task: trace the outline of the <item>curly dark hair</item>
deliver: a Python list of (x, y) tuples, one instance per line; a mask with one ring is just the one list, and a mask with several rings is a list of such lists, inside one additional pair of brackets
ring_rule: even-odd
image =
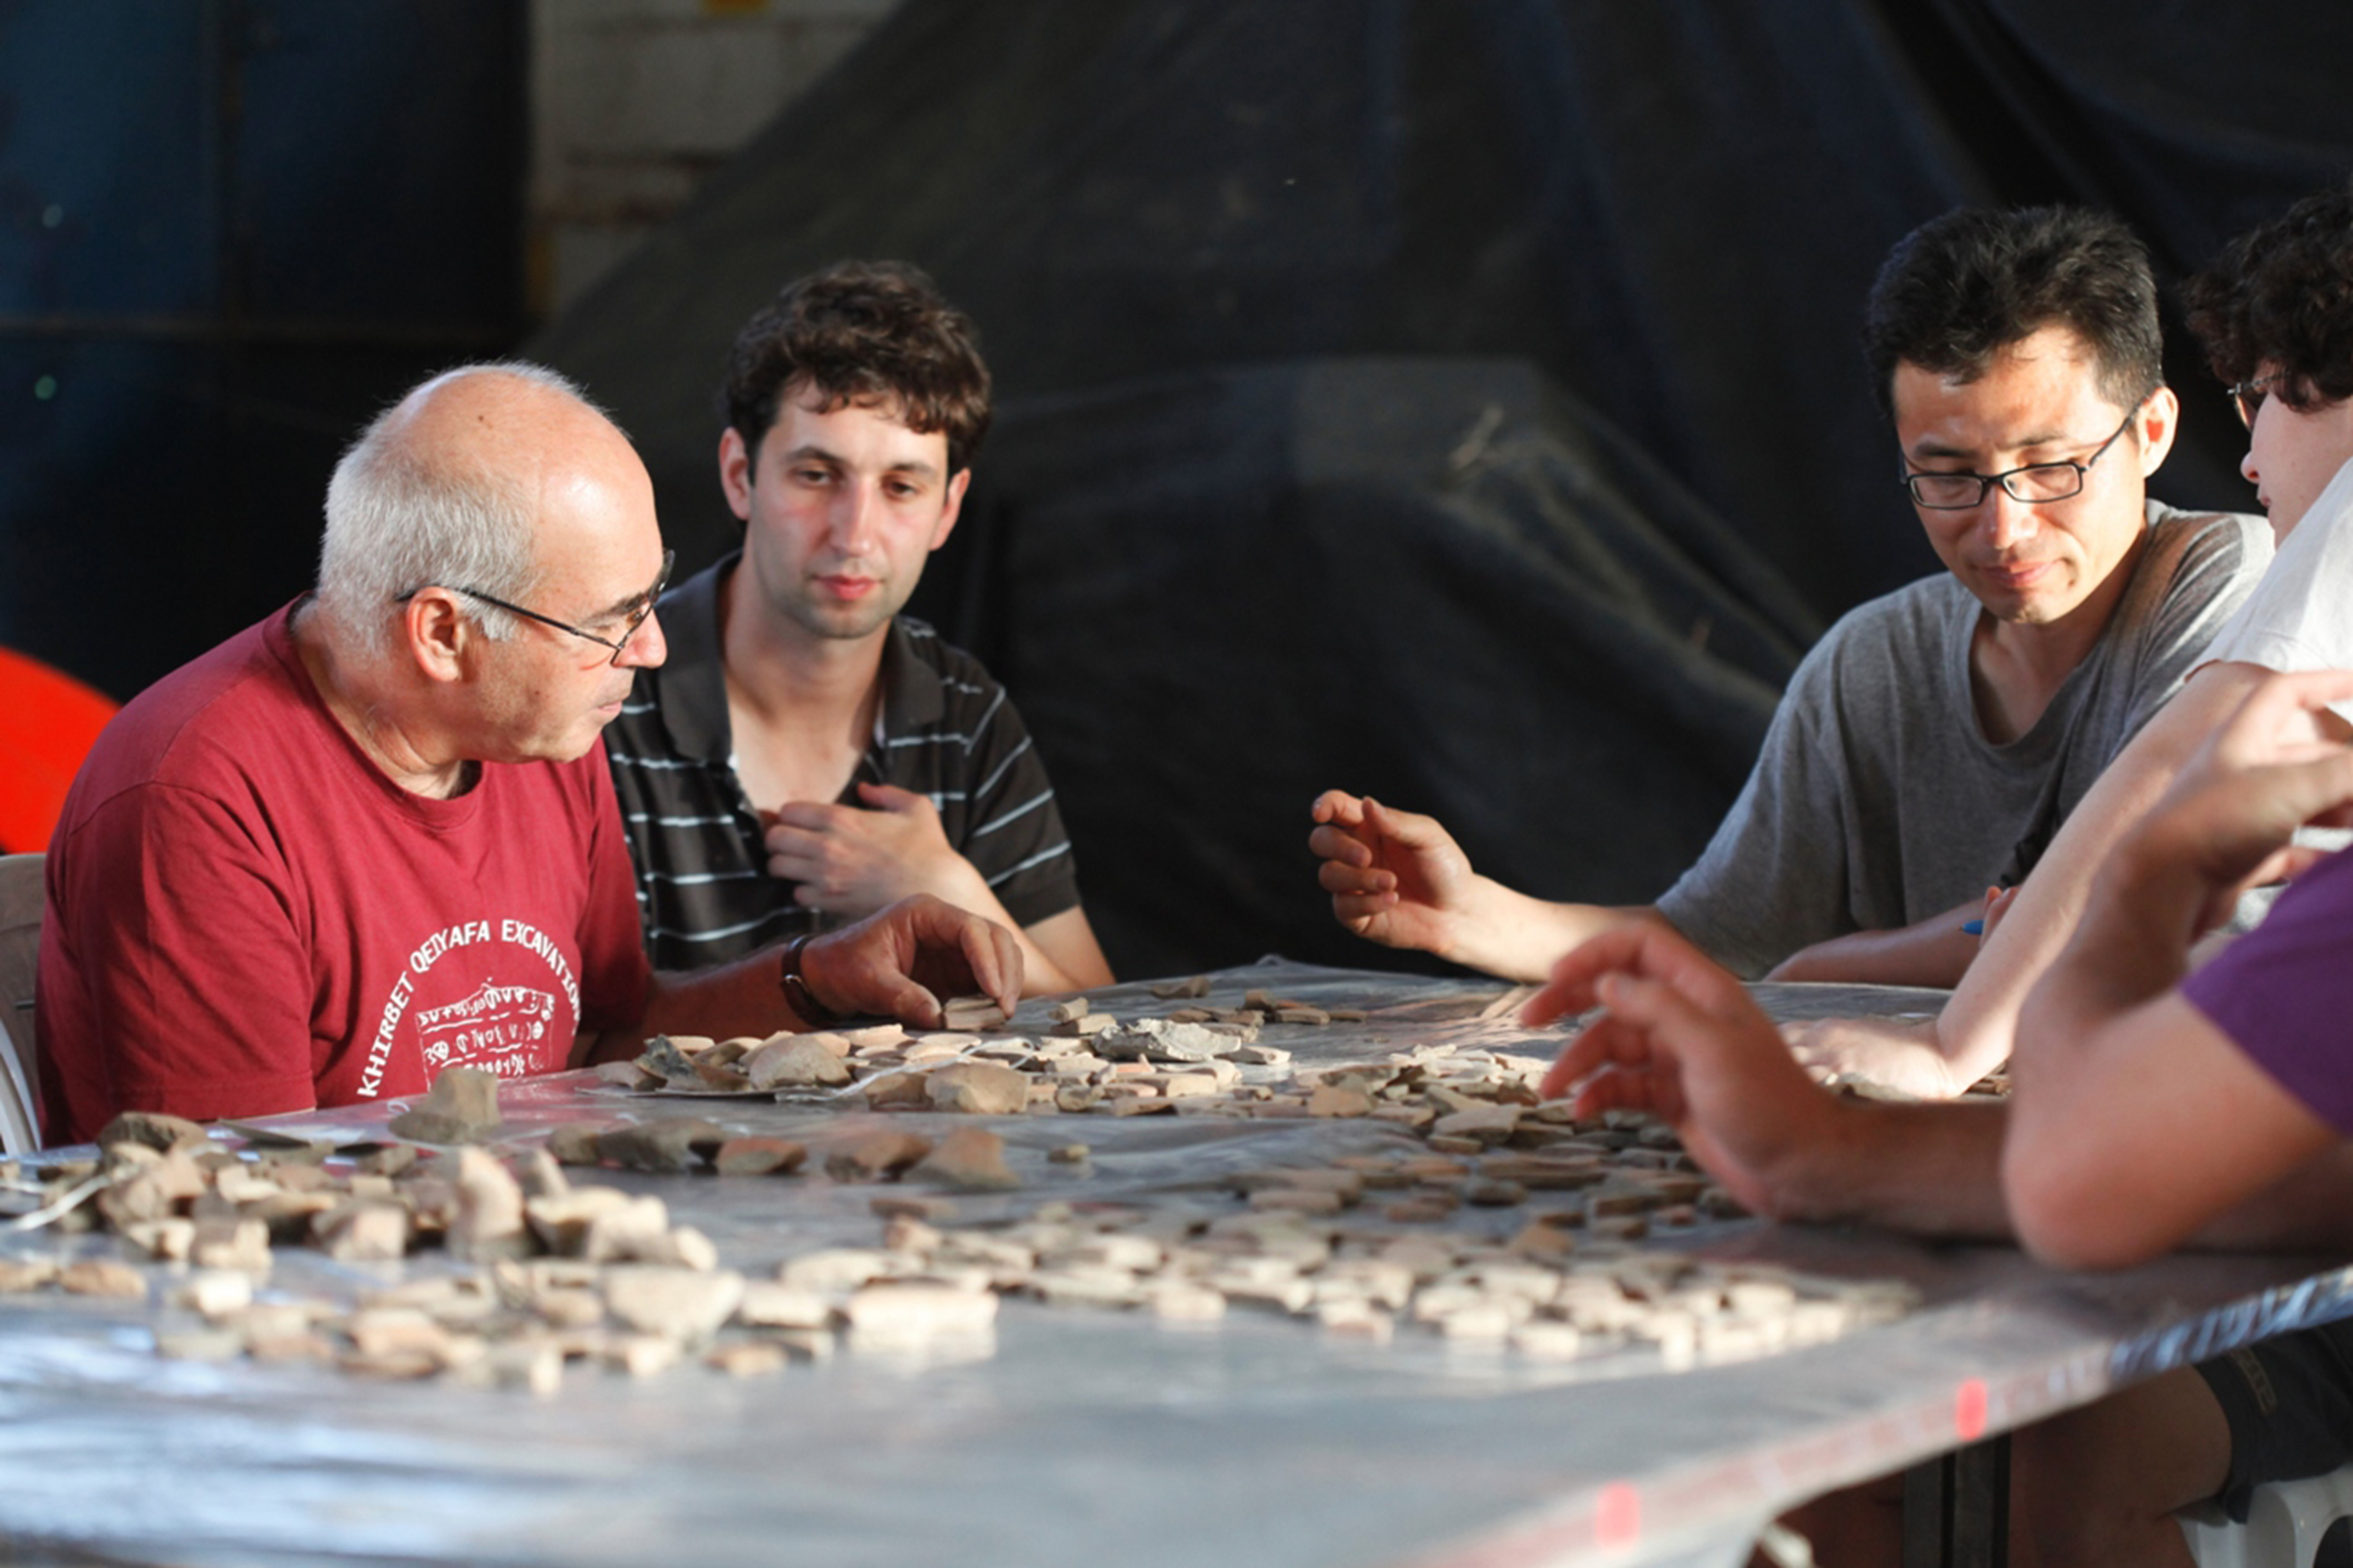
[(2267, 363), (2281, 376), (2270, 391), (2301, 412), (2353, 396), (2353, 184), (2306, 196), (2277, 218), (2232, 241), (2211, 268), (2189, 279), (2183, 289), (2189, 324), (2205, 348), (2211, 369), (2228, 384), (2250, 380)]
[(812, 387), (824, 396), (827, 412), (849, 404), (892, 405), (915, 432), (946, 434), (950, 473), (968, 467), (989, 422), (990, 377), (977, 349), (976, 329), (968, 318), (947, 303), (921, 269), (902, 262), (842, 261), (790, 283), (748, 321), (732, 343), (721, 401), (723, 416), (741, 437), (754, 460), (787, 394)]
[(2146, 247), (2120, 221), (2106, 214), (2060, 205), (2019, 209), (1957, 208), (1923, 225), (1897, 243), (1874, 280), (1865, 310), (1864, 348), (1882, 412), (1893, 415), (1893, 377), (1899, 362), (1968, 381), (1981, 375), (1998, 353), (2049, 325), (2073, 329), (2094, 350), (2102, 394), (2120, 408), (2135, 408), (2162, 384), (2162, 342), (2155, 282)]

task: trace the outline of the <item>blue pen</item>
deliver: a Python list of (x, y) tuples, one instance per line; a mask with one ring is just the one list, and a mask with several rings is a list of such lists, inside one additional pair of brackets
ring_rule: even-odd
[(1984, 932), (1984, 921), (1980, 918), (1966, 921), (1960, 928), (1963, 933), (1974, 936), (1982, 936)]

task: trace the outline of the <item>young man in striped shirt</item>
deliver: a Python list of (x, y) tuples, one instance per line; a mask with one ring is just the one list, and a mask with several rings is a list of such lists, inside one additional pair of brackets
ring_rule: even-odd
[(744, 326), (732, 348), (718, 465), (723, 492), (745, 529), (744, 548), (671, 592), (659, 606), (671, 654), (662, 669), (644, 671), (606, 743), (636, 865), (647, 942), (656, 966), (694, 970), (927, 891), (1018, 932), (1030, 995), (1101, 984), (1113, 978), (1081, 905), (1068, 840), (1045, 770), (1008, 697), (977, 662), (900, 611), (955, 522), (988, 413), (988, 379), (967, 321), (912, 267), (844, 262), (788, 285)]

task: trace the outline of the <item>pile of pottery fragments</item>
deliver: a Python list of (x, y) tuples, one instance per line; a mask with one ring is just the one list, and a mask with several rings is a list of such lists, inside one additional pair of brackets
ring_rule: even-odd
[[(1825, 1340), (1910, 1310), (1910, 1292), (1885, 1281), (1836, 1281), (1630, 1246), (1642, 1236), (1739, 1213), (1659, 1124), (1623, 1112), (1587, 1121), (1534, 1093), (1535, 1064), (1480, 1050), (1426, 1044), (1372, 1061), (1297, 1069), (1261, 1033), (1349, 1018), (1252, 992), (1243, 1006), (1119, 1022), (1076, 1001), (1056, 1005), (1043, 1032), (1007, 1035), (995, 1007), (959, 1002), (949, 1020), (971, 1027), (913, 1037), (898, 1026), (724, 1042), (662, 1038), (606, 1076), (634, 1089), (632, 1110), (682, 1094), (993, 1116), (1068, 1114), (1370, 1119), (1419, 1136), (1394, 1150), (1216, 1177), (1222, 1190), (1076, 1206), (1060, 1202), (961, 1224), (959, 1196), (1020, 1188), (999, 1133), (976, 1124), (939, 1135), (883, 1128), (830, 1141), (818, 1161), (797, 1141), (735, 1133), (702, 1115), (575, 1124), (491, 1153), (502, 1127), (490, 1075), (455, 1068), (389, 1126), (396, 1141), (343, 1148), (255, 1138), (241, 1152), (177, 1118), (127, 1113), (100, 1133), (98, 1158), (0, 1170), (0, 1186), (39, 1200), (8, 1228), (106, 1229), (144, 1260), (0, 1251), (0, 1290), (163, 1299), (158, 1350), (173, 1357), (332, 1363), (355, 1374), (553, 1390), (571, 1365), (647, 1375), (691, 1360), (742, 1375), (849, 1351), (987, 1346), (1003, 1297), (1199, 1323), (1240, 1308), (1312, 1321), (1328, 1336), (1384, 1343), (1404, 1330), (1552, 1360), (1649, 1348), (1670, 1367), (1754, 1356)], [(760, 1278), (726, 1267), (708, 1237), (671, 1221), (661, 1197), (590, 1180), (597, 1169), (875, 1184), (880, 1245), (805, 1250)], [(289, 1246), (378, 1267), (437, 1253), (353, 1303), (268, 1289), (274, 1249)], [(1050, 1158), (1083, 1167), (1090, 1146), (1073, 1139)], [(1161, 990), (1198, 997), (1199, 980)]]

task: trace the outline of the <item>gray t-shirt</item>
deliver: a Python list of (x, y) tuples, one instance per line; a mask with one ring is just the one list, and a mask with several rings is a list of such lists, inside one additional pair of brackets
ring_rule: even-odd
[(2254, 585), (2271, 556), (2271, 531), (2261, 517), (2183, 512), (2150, 501), (2151, 537), (2104, 634), (2028, 732), (2006, 745), (1988, 742), (1977, 721), (1968, 655), (1982, 606), (1954, 577), (1944, 572), (1853, 609), (1828, 632), (1794, 674), (1745, 789), (1700, 859), (1657, 904), (1667, 920), (1733, 971), (1753, 978), (1800, 948), (1849, 932), (1904, 926), (2022, 879), (2098, 774), (2196, 665), (2214, 634)]

